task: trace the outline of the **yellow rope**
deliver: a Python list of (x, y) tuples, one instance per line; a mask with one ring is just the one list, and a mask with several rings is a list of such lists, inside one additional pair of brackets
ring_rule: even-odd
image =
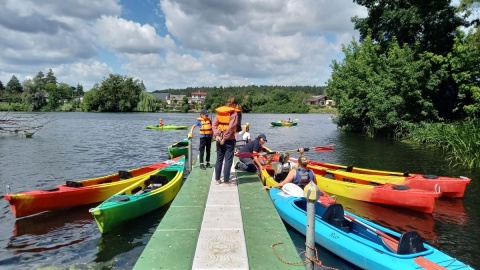
[(322, 265), (322, 263), (318, 258), (318, 252), (316, 248), (314, 246), (313, 248), (309, 246), (306, 243), (306, 247), (310, 249), (315, 250), (315, 258), (309, 258), (306, 256), (305, 255), (306, 259), (305, 261), (295, 262), (289, 262), (280, 257), (280, 256), (276, 250), (275, 251), (275, 246), (283, 244), (283, 242), (279, 242), (272, 245), (272, 249), (279, 260), (286, 264), (291, 265), (298, 265), (302, 264), (304, 265), (308, 263), (313, 262), (318, 265), (321, 266), (326, 269), (333, 269), (338, 270), (338, 269)]

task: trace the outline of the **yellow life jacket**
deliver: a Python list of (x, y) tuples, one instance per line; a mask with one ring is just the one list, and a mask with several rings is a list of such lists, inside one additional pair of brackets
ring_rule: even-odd
[[(227, 130), (229, 125), (230, 119), (231, 114), (235, 112), (240, 112), (240, 110), (227, 106), (222, 106), (216, 109), (217, 114), (217, 118), (219, 122), (218, 129), (222, 131), (226, 131)], [(236, 131), (236, 127), (234, 131), (235, 133)]]
[(204, 119), (201, 117), (200, 117), (196, 119), (199, 120), (202, 126), (200, 128), (200, 134), (205, 135), (209, 135), (213, 134), (212, 126), (211, 123), (211, 119), (207, 117), (208, 118)]

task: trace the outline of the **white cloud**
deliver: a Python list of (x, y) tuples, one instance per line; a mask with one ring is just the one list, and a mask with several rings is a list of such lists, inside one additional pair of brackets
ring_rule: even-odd
[(362, 17), (366, 15), (365, 9), (348, 0), (329, 1), (325, 0), (254, 0), (234, 1), (212, 0), (164, 0), (143, 2), (139, 4), (120, 0), (100, 0), (86, 3), (80, 0), (51, 0), (44, 4), (34, 0), (6, 0), (0, 12), (0, 79), (5, 85), (13, 74), (22, 79), (52, 68), (59, 81), (75, 85), (81, 82), (86, 90), (113, 72), (143, 80), (149, 91), (157, 89), (206, 86), (263, 84), (280, 85), (324, 85), (330, 75), (330, 65), (333, 59), (342, 59), (341, 44), (346, 44), (358, 35), (349, 19), (356, 15)]

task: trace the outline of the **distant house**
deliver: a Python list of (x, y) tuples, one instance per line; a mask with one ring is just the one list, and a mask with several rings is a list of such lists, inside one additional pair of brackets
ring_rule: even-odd
[(206, 92), (192, 92), (192, 96), (191, 97), (190, 102), (196, 102), (198, 104), (204, 104), (207, 94)]
[(168, 96), (169, 96), (169, 93), (151, 93), (154, 97), (160, 100), (166, 101)]
[(318, 96), (313, 96), (309, 98), (308, 98), (304, 101), (309, 105), (317, 105), (324, 106), (326, 105), (327, 97), (324, 95), (320, 95)]
[(334, 101), (332, 100), (326, 100), (326, 105), (331, 107), (335, 107), (336, 105)]
[(184, 97), (186, 97), (186, 95), (169, 95), (166, 100), (167, 104), (170, 105), (174, 105), (183, 100)]

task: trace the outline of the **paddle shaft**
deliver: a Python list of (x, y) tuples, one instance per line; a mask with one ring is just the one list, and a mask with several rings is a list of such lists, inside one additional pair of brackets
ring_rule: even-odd
[(314, 149), (315, 152), (333, 152), (334, 150), (330, 145), (328, 146), (318, 146), (312, 147), (300, 148), (289, 150), (280, 151), (272, 152), (251, 153), (249, 152), (241, 152), (234, 155), (241, 158), (246, 158), (251, 157), (265, 155), (273, 154), (283, 152), (300, 152), (300, 149), (303, 149), (304, 153), (310, 151), (310, 149)]
[(398, 240), (377, 229), (376, 229), (365, 223), (356, 219), (350, 215), (346, 214), (345, 213), (345, 218), (353, 222), (355, 222), (361, 225), (380, 236), (391, 242), (398, 244)]

